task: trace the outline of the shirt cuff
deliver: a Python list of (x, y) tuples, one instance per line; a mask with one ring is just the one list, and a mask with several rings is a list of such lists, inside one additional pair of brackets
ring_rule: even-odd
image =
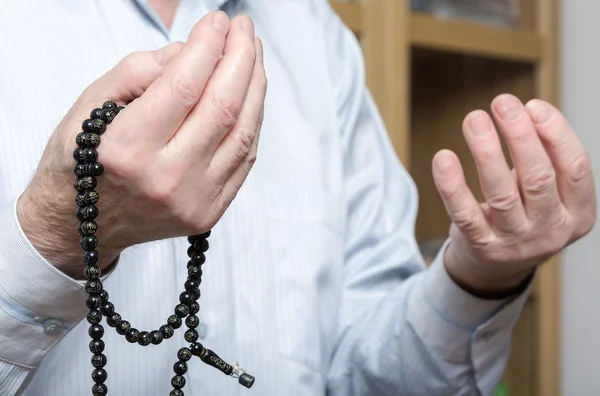
[(19, 224), (16, 209), (17, 198), (8, 205), (0, 208), (0, 346), (0, 360), (26, 367), (35, 367), (50, 349), (79, 322), (86, 316), (88, 310), (85, 304), (86, 294), (84, 286), (85, 282), (76, 280), (68, 276), (47, 261), (34, 247), (26, 237)]

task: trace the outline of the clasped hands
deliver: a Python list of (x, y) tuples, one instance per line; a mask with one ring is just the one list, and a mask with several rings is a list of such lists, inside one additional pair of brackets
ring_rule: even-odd
[[(106, 267), (126, 247), (154, 240), (201, 233), (213, 227), (235, 197), (256, 159), (258, 140), (263, 117), (266, 82), (261, 43), (255, 36), (252, 21), (246, 16), (229, 19), (223, 12), (208, 14), (195, 25), (186, 44), (175, 43), (156, 51), (137, 52), (128, 56), (85, 90), (52, 135), (33, 178), (18, 202), (18, 216), (23, 230), (37, 250), (62, 271), (76, 277), (82, 273), (75, 215), (72, 153), (76, 136), (90, 111), (108, 99), (129, 104), (109, 127), (98, 150), (105, 172), (99, 185), (99, 232), (101, 267)], [(440, 151), (433, 159), (433, 175), (452, 222), (450, 232), (451, 242), (444, 254), (446, 268), (453, 279), (464, 288), (482, 296), (508, 292), (519, 286), (539, 264), (591, 230), (596, 218), (595, 191), (589, 156), (559, 111), (543, 101), (535, 100), (524, 106), (514, 96), (502, 95), (492, 102), (492, 112), (509, 146), (515, 169), (511, 171), (502, 152), (498, 135), (489, 116), (481, 110), (466, 116), (463, 129), (477, 166), (485, 202), (478, 203), (466, 184), (458, 158), (447, 150)]]

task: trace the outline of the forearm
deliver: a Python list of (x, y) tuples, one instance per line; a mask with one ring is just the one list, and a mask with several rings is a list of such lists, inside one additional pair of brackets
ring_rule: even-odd
[(502, 375), (507, 360), (512, 329), (526, 299), (527, 291), (517, 297), (500, 300), (484, 300), (473, 297), (451, 282), (439, 257), (430, 269), (410, 277), (346, 331), (339, 343), (329, 376), (329, 387), (331, 396), (363, 396), (375, 394), (383, 396), (408, 395), (490, 395)]

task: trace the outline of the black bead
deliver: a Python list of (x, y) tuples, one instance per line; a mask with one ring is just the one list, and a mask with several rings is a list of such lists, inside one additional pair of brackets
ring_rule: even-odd
[(199, 324), (199, 319), (197, 316), (193, 315), (189, 315), (186, 319), (185, 323), (188, 328), (196, 328)]
[(82, 231), (87, 235), (91, 235), (98, 231), (98, 226), (96, 222), (92, 220), (82, 222), (81, 227)]
[(140, 333), (137, 329), (133, 328), (131, 328), (127, 333), (125, 336), (126, 340), (131, 343), (135, 343), (138, 342)]
[(178, 376), (174, 376), (171, 381), (171, 385), (176, 389), (181, 389), (185, 386), (186, 382), (185, 378), (183, 376), (177, 375)]
[(90, 113), (90, 118), (95, 119), (99, 118), (102, 112), (102, 109), (100, 108), (94, 108)]
[(99, 213), (98, 208), (94, 205), (89, 205), (81, 209), (84, 219), (88, 220), (92, 220), (96, 218), (97, 217)]
[(84, 200), (87, 205), (95, 205), (99, 200), (99, 195), (96, 191), (90, 190), (92, 191), (88, 191), (84, 192)]
[(202, 271), (200, 267), (198, 266), (193, 265), (188, 268), (188, 275), (190, 278), (200, 280), (202, 276)]
[(101, 299), (103, 303), (104, 303), (108, 302), (109, 299), (109, 295), (107, 291), (106, 290), (102, 290), (102, 292), (100, 294)]
[(197, 252), (192, 255), (191, 260), (190, 260), (193, 265), (199, 266), (204, 264), (206, 260), (204, 253), (198, 252)]
[(198, 235), (192, 235), (187, 237), (188, 242), (192, 245), (201, 237)]
[(76, 161), (81, 161), (82, 151), (83, 149), (78, 147), (76, 148), (75, 148), (72, 154), (73, 159)]
[(115, 310), (114, 305), (110, 302), (105, 302), (101, 307), (101, 311), (104, 316), (109, 317), (113, 315)]
[(188, 369), (187, 364), (185, 361), (179, 361), (175, 363), (173, 367), (173, 371), (178, 375), (182, 375), (186, 373)]
[(97, 383), (103, 383), (105, 382), (107, 378), (107, 374), (106, 370), (102, 369), (97, 369), (92, 372), (92, 380)]
[(172, 315), (168, 318), (167, 322), (172, 328), (177, 329), (182, 326), (182, 321), (180, 317), (176, 315)]
[(174, 312), (175, 314), (181, 318), (185, 318), (189, 313), (189, 306), (188, 306), (184, 304), (179, 304), (175, 307)]
[(211, 230), (208, 230), (208, 231), (202, 234), (200, 234), (200, 237), (205, 239), (209, 238), (211, 234)]
[(190, 258), (196, 253), (196, 249), (192, 246), (189, 246), (187, 252), (189, 258), (190, 256)]
[(93, 367), (98, 368), (103, 368), (107, 363), (107, 359), (105, 355), (101, 354), (97, 355), (92, 356), (91, 361)]
[(194, 244), (195, 249), (196, 249), (200, 252), (206, 252), (209, 248), (209, 242), (205, 239), (198, 239)]
[(105, 345), (103, 341), (98, 339), (99, 340), (94, 340), (90, 341), (89, 346), (90, 351), (94, 354), (97, 355), (101, 354), (104, 350), (105, 349)]
[(75, 198), (75, 202), (77, 206), (82, 207), (86, 205), (85, 201), (84, 200), (84, 194), (82, 193), (78, 193)]
[(197, 300), (201, 297), (201, 290), (198, 288), (196, 288), (193, 293), (194, 295), (194, 299)]
[(194, 303), (190, 305), (190, 315), (194, 315), (198, 313), (200, 309), (200, 307), (199, 303), (195, 302)]
[(191, 344), (189, 348), (192, 353), (192, 355), (199, 357), (204, 351), (205, 350), (202, 344), (197, 342), (195, 342)]
[(81, 193), (86, 191), (93, 190), (97, 185), (97, 181), (95, 177), (91, 176), (84, 176), (86, 177), (79, 178), (74, 181), (73, 185), (76, 190)]
[(194, 329), (189, 329), (185, 332), (184, 337), (187, 342), (188, 342), (192, 343), (197, 341), (198, 339), (198, 334), (196, 330)]
[(116, 332), (121, 335), (125, 335), (131, 328), (131, 326), (129, 322), (125, 320), (122, 320), (120, 324), (116, 327)]
[(95, 396), (103, 396), (107, 394), (108, 393), (108, 389), (106, 385), (105, 384), (97, 383), (93, 385), (92, 390), (92, 395)]
[[(192, 293), (185, 291), (180, 294), (179, 299), (182, 304), (185, 304), (189, 306), (191, 304), (195, 301), (194, 297), (196, 296)], [(189, 308), (188, 311), (189, 313)]]
[(92, 235), (88, 235), (86, 236), (81, 238), (80, 243), (80, 247), (84, 250), (88, 251), (93, 250), (98, 246), (98, 240), (96, 236)]
[(103, 289), (103, 287), (102, 283), (98, 280), (88, 280), (85, 285), (85, 287), (86, 293), (91, 294), (99, 294)]
[(173, 389), (169, 394), (169, 396), (184, 396), (184, 392), (179, 389)]
[(115, 313), (110, 317), (106, 318), (106, 321), (109, 326), (114, 328), (120, 325), (122, 319), (120, 314), (116, 313)]
[(99, 308), (102, 302), (100, 297), (98, 296), (100, 295), (89, 295), (86, 299), (86, 306), (90, 309), (95, 309)]
[(83, 164), (83, 169), (85, 176), (99, 176), (104, 172), (104, 168), (102, 164), (97, 162), (92, 162), (94, 163), (89, 163)]
[(98, 135), (102, 135), (106, 130), (106, 124), (103, 120), (98, 118), (99, 119), (94, 119), (91, 124), (91, 131), (89, 131)]
[(102, 106), (102, 109), (109, 109), (113, 110), (117, 108), (117, 104), (113, 101), (112, 100), (108, 100), (104, 102)]
[(87, 266), (84, 271), (84, 274), (87, 280), (95, 280), (100, 278), (101, 276), (101, 272), (100, 268), (94, 265), (90, 266)]
[(73, 169), (73, 173), (79, 178), (86, 176), (85, 168), (83, 163), (79, 163), (75, 164)]
[(143, 331), (139, 333), (138, 344), (142, 346), (146, 346), (150, 344), (151, 342), (150, 334), (146, 331)]
[(93, 131), (92, 124), (92, 119), (85, 119), (82, 124), (82, 131), (88, 133)]
[(92, 266), (97, 264), (99, 260), (99, 255), (97, 251), (93, 250), (94, 251), (89, 251), (85, 253), (83, 260), (86, 265), (88, 266)]
[(252, 376), (246, 373), (242, 373), (239, 378), (238, 380), (239, 384), (247, 388), (251, 388), (255, 381), (255, 378)]
[(192, 292), (197, 288), (200, 286), (200, 282), (198, 280), (194, 279), (189, 279), (185, 282), (184, 286), (186, 291), (191, 292)]
[(172, 337), (174, 333), (174, 329), (171, 325), (167, 324), (168, 325), (162, 325), (159, 330), (162, 335), (164, 339), (168, 339)]
[(104, 329), (101, 325), (97, 324), (93, 325), (90, 325), (88, 332), (91, 338), (95, 340), (99, 340), (104, 334)]
[(103, 121), (107, 124), (109, 124), (113, 121), (117, 114), (114, 110), (110, 109), (103, 109), (100, 116)]
[(188, 361), (191, 359), (192, 355), (192, 353), (190, 349), (186, 347), (180, 348), (177, 354), (178, 359), (182, 361)]
[(87, 133), (85, 132), (80, 132), (76, 137), (76, 144), (81, 148), (85, 147), (86, 143), (85, 142), (85, 137)]
[(87, 163), (92, 163), (96, 161), (98, 156), (96, 150), (91, 148), (85, 148), (81, 149), (77, 149), (79, 150), (79, 161)]
[(99, 134), (97, 133), (90, 132), (85, 135), (83, 139), (84, 139), (84, 145), (87, 147), (95, 149), (99, 146), (101, 142), (101, 138)]
[(159, 345), (163, 340), (163, 336), (161, 332), (156, 330), (154, 330), (150, 332), (150, 337), (151, 343), (155, 345)]
[(102, 316), (100, 312), (96, 309), (89, 311), (86, 317), (88, 323), (93, 324), (97, 324), (101, 322), (102, 318)]

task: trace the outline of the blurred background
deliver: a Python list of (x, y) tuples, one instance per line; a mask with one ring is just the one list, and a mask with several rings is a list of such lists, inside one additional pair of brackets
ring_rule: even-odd
[[(364, 52), (368, 84), (381, 110), (398, 156), (411, 173), (420, 190), (420, 207), (416, 230), (425, 257), (433, 257), (448, 232), (449, 221), (431, 177), (431, 160), (437, 149), (448, 148), (454, 150), (462, 160), (469, 184), (478, 192), (476, 171), (461, 133), (461, 121), (469, 111), (479, 108), (489, 111), (490, 102), (497, 94), (508, 92), (515, 94), (524, 102), (532, 98), (542, 98), (554, 104), (564, 112), (591, 154), (596, 175), (600, 175), (600, 137), (596, 123), (600, 101), (600, 50), (594, 43), (600, 35), (600, 1), (590, 0), (332, 0), (333, 7), (359, 38)], [(575, 396), (600, 395), (600, 286), (600, 232), (597, 227), (590, 235), (547, 263), (538, 274), (533, 291), (516, 328), (509, 362), (505, 375), (494, 396)]]

